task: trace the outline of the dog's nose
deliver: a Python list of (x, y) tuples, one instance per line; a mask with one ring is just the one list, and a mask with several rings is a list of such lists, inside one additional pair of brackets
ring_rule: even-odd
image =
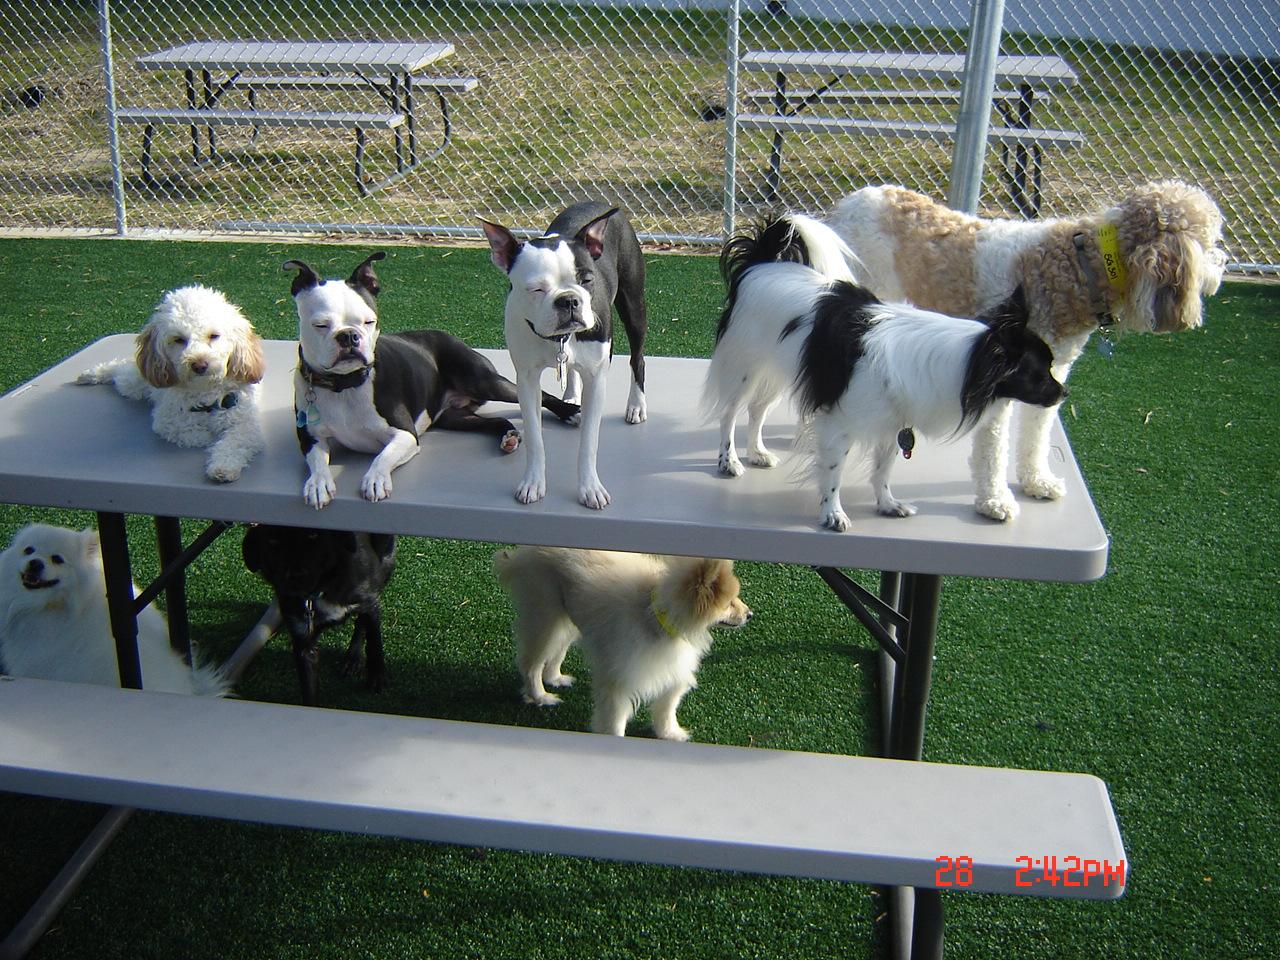
[(190, 368), (196, 375), (204, 375), (210, 367), (208, 361), (202, 360), (198, 360), (191, 363)]
[(23, 575), (32, 578), (38, 578), (43, 572), (45, 568), (44, 561), (37, 559), (31, 559), (26, 565)]
[(337, 333), (334, 338), (336, 343), (345, 349), (352, 349), (358, 346), (360, 342), (360, 333), (356, 330), (342, 330)]
[(578, 309), (581, 305), (579, 297), (574, 294), (563, 294), (554, 299), (554, 306), (559, 310), (569, 311)]

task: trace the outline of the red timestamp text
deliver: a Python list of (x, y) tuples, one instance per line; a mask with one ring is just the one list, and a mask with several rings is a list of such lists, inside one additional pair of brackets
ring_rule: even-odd
[[(1127, 879), (1127, 868), (1124, 859), (1115, 862), (1068, 855), (1052, 855), (1034, 856), (1024, 855), (1014, 859), (1020, 866), (1015, 872), (1014, 885), (1025, 889), (1041, 885), (1054, 887), (1079, 888), (1099, 883), (1103, 886), (1114, 884), (1124, 887)], [(963, 855), (955, 856), (941, 855), (934, 859), (938, 866), (935, 872), (934, 885), (939, 888), (968, 888), (974, 882), (974, 864), (971, 856)]]

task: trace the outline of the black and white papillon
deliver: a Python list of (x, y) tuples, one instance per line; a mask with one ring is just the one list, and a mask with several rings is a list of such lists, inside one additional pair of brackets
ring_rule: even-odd
[(1021, 291), (978, 320), (953, 317), (898, 303), (884, 303), (856, 283), (849, 267), (857, 261), (831, 229), (810, 218), (792, 215), (771, 218), (726, 243), (720, 268), (729, 288), (702, 397), (705, 411), (720, 422), (719, 472), (736, 477), (745, 471), (733, 445), (736, 422), (744, 406), (748, 414), (748, 459), (754, 466), (773, 467), (779, 461), (764, 445), (762, 433), (766, 416), (786, 394), (796, 399), (819, 490), (821, 524), (845, 532), (850, 522), (841, 505), (840, 486), (847, 461), (869, 461), (877, 511), (888, 516), (911, 516), (917, 508), (893, 497), (888, 477), (900, 448), (907, 452), (916, 432), (928, 437), (955, 438), (973, 429), (996, 398), (1009, 398), (1046, 407), (1059, 403), (1066, 393), (1051, 373), (1052, 354), (1044, 342), (1027, 330), (1027, 310)]

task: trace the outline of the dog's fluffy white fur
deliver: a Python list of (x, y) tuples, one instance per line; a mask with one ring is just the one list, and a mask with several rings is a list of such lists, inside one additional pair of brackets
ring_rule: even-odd
[[(97, 533), (33, 523), (19, 530), (8, 548), (0, 554), (0, 667), (12, 676), (118, 686), (119, 680), (115, 643), (111, 631), (100, 548)], [(138, 644), (144, 689), (166, 692), (222, 696), (228, 692), (228, 682), (218, 669), (197, 664), (194, 670), (170, 647), (168, 630), (162, 614), (150, 604), (138, 616)]]
[(259, 406), (259, 385), (265, 370), (260, 338), (242, 312), (217, 290), (194, 284), (167, 292), (137, 338), (136, 358), (107, 361), (81, 373), (76, 382), (82, 384), (112, 383), (123, 396), (152, 403), (152, 427), (159, 436), (179, 446), (209, 448), (204, 474), (217, 482), (234, 482), (264, 445)]
[(654, 731), (659, 738), (683, 741), (690, 735), (677, 721), (676, 710), (685, 694), (696, 686), (696, 672), (712, 641), (709, 628), (715, 624), (741, 626), (752, 614), (740, 598), (740, 584), (729, 561), (547, 547), (519, 547), (494, 554), (495, 574), (515, 606), (514, 634), (525, 702), (545, 706), (560, 702), (546, 687), (568, 687), (574, 679), (560, 671), (567, 651), (576, 640), (591, 670), (594, 706), (591, 728), (596, 732), (621, 736), (639, 704), (650, 703)]
[[(923, 195), (895, 186), (867, 186), (842, 199), (827, 220), (859, 259), (858, 279), (884, 300), (907, 300), (922, 308), (966, 315), (982, 313), (1022, 286), (1029, 306), (1029, 328), (1047, 342), (1054, 354), (1054, 375), (1063, 383), (1091, 334), (1110, 316), (1119, 330), (1166, 332), (1192, 329), (1202, 324), (1202, 298), (1217, 291), (1225, 267), (1220, 210), (1204, 190), (1178, 181), (1165, 180), (1136, 187), (1118, 202), (1082, 216), (1036, 221), (979, 218), (951, 210)], [(1007, 400), (976, 434), (972, 462), (977, 488), (977, 512), (997, 520), (1010, 520), (1019, 509), (1007, 482), (1010, 404)], [(1021, 411), (1015, 470), (1024, 494), (1041, 499), (1058, 499), (1065, 492), (1064, 482), (1050, 471), (1048, 436), (1057, 408), (1024, 407)], [(1127, 279), (1113, 288), (1104, 265), (1099, 228), (1114, 227)]]

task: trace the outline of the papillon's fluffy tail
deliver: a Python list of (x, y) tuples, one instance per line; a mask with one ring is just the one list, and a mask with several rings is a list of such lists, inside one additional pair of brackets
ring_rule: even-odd
[(223, 668), (197, 663), (192, 670), (193, 691), (196, 695), (222, 697), (226, 696), (231, 693), (233, 680)]

